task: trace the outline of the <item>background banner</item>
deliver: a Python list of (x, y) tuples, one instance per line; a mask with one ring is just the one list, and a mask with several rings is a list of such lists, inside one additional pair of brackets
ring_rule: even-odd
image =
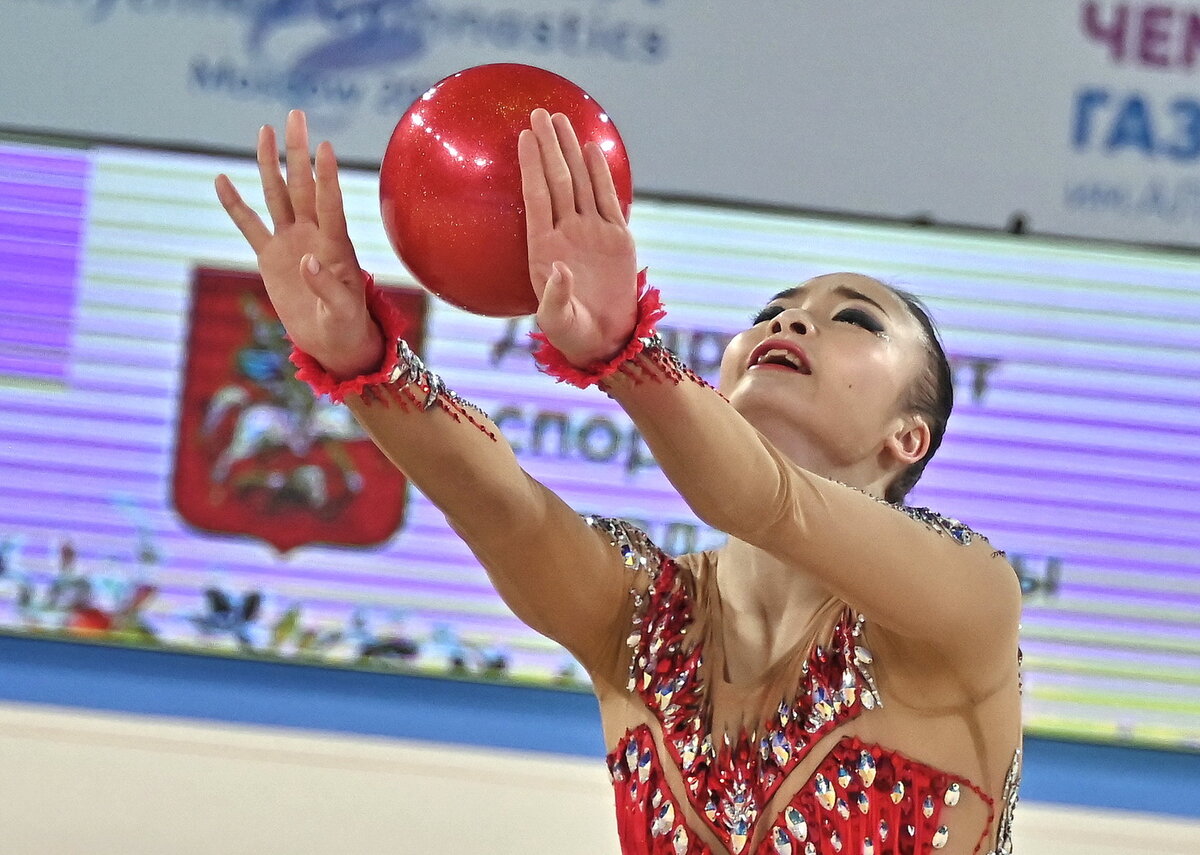
[[(254, 257), (213, 196), (212, 176), (227, 171), (248, 194), (257, 176), (251, 160), (127, 149), (5, 144), (0, 153), (0, 631), (309, 662), (584, 687), (582, 673), (564, 650), (516, 621), (437, 509), (380, 461), (354, 428), (288, 381), (277, 331), (251, 269)], [(1033, 733), (1177, 747), (1200, 747), (1200, 353), (1200, 261), (1186, 253), (816, 218), (689, 203), (637, 200), (633, 221), (640, 252), (669, 308), (663, 337), (698, 373), (713, 380), (724, 344), (777, 292), (818, 273), (857, 269), (924, 296), (940, 322), (954, 371), (957, 403), (946, 441), (910, 500), (966, 522), (1007, 552), (1026, 589), (1024, 625), (1026, 724)], [(479, 318), (427, 297), (404, 280), (379, 223), (374, 174), (347, 169), (342, 183), (359, 260), (387, 284), (423, 336), (422, 355), (453, 389), (491, 414), (526, 470), (580, 512), (632, 518), (671, 553), (712, 548), (723, 538), (697, 521), (667, 482), (628, 419), (604, 394), (560, 385), (537, 372), (529, 355), (529, 321)]]
[(427, 86), (462, 67), (491, 62), (527, 62), (561, 73), (590, 91), (611, 114), (629, 146), (637, 191), (1001, 228), (1019, 215), (1036, 232), (1187, 245), (1200, 243), (1200, 98), (1194, 83), (1200, 47), (1200, 3), (1025, 0), (983, 6), (954, 0), (826, 3), (807, 0), (393, 0), (3, 0), (0, 38), (0, 129), (46, 131), (90, 138), (223, 151), (250, 151), (259, 124), (280, 122), (290, 106), (309, 110), (315, 135), (332, 138), (343, 157), (369, 168), (376, 166), (399, 115)]

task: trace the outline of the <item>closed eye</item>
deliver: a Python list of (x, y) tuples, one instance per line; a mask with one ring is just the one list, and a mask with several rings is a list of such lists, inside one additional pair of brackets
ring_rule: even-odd
[(858, 326), (877, 335), (884, 333), (884, 326), (873, 315), (861, 309), (853, 308), (847, 308), (840, 311), (834, 316), (834, 320), (851, 324)]

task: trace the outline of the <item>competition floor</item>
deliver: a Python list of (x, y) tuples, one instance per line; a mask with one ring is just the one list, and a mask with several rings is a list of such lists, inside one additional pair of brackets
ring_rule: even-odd
[[(356, 853), (495, 853), (499, 855), (618, 855), (609, 788), (602, 764), (586, 759), (377, 738), (325, 735), (259, 727), (206, 724), (27, 705), (0, 705), (0, 786), (4, 790), (4, 836), (0, 849), (7, 855), (206, 855), (213, 853)], [(1021, 855), (1195, 855), (1200, 821), (1082, 808), (1023, 800), (1018, 814), (1016, 850)]]
[[(594, 701), (585, 695), (349, 673), (0, 637), (0, 855), (207, 855), (457, 853), (617, 855), (611, 791), (601, 762)], [(1015, 830), (1019, 855), (1194, 855), (1200, 835), (1200, 755), (1030, 741), (1025, 787)], [(1168, 814), (1148, 811), (1166, 797)]]

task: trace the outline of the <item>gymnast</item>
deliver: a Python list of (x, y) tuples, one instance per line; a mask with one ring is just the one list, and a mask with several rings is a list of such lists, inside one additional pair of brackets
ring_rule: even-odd
[(247, 205), (226, 176), (216, 178), (218, 198), (255, 253), (269, 296), (292, 341), (299, 377), (349, 407), (380, 448), (438, 507), (485, 567), (499, 594), (521, 621), (566, 647), (589, 673), (599, 703), (623, 853), (743, 853), (797, 855), (901, 855), (1009, 853), (1021, 760), (1018, 578), (1002, 554), (964, 524), (903, 502), (941, 441), (953, 401), (950, 371), (934, 326), (916, 299), (866, 275), (832, 272), (777, 294), (727, 347), (715, 390), (665, 348), (654, 327), (664, 312), (638, 261), (602, 152), (580, 144), (567, 118), (535, 109), (518, 143), (540, 346), (535, 359), (555, 379), (606, 393), (628, 413), (674, 487), (701, 520), (729, 536), (720, 549), (671, 558), (625, 521), (580, 516), (523, 470), (493, 422), (451, 390), (404, 344), (402, 324), (360, 268), (347, 231), (334, 153), (327, 142), (311, 158), (305, 116), (293, 111), (286, 122), (286, 178), (270, 126), (258, 136), (258, 160), (270, 227)]

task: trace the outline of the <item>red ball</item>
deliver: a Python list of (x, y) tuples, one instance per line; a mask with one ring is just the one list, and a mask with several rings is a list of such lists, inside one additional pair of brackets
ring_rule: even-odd
[(582, 144), (593, 141), (601, 146), (611, 169), (623, 212), (627, 217), (632, 199), (632, 182), (627, 153), (615, 126), (597, 102), (574, 83), (547, 70), (520, 64), (492, 64), (465, 69), (437, 83), (407, 110), (394, 129), (381, 165), (380, 200), (383, 225), (394, 250), (420, 284), (439, 297), (470, 312), (486, 316), (511, 317), (535, 313), (538, 301), (530, 283), (525, 220), (517, 146), (520, 131), (529, 127), (530, 112), (539, 107), (568, 116)]

